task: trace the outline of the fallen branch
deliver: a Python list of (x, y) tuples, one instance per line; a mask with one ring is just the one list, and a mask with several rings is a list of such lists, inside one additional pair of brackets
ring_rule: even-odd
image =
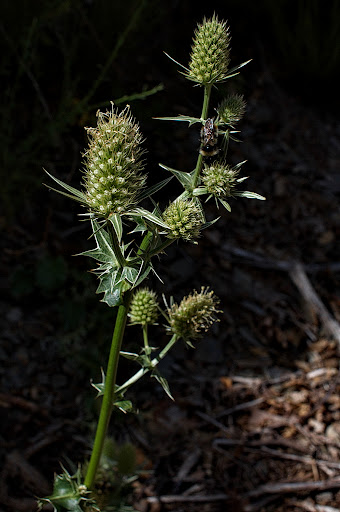
[(340, 325), (331, 315), (326, 308), (314, 289), (309, 280), (301, 264), (295, 262), (295, 265), (290, 269), (289, 274), (292, 280), (305, 300), (315, 313), (319, 316), (325, 330), (331, 337), (335, 339), (340, 347)]
[(222, 494), (204, 495), (189, 496), (179, 495), (172, 495), (154, 496), (146, 498), (146, 501), (151, 504), (152, 503), (167, 503), (186, 502), (197, 503), (210, 502), (223, 501), (228, 499), (229, 497), (228, 495), (221, 493)]
[(340, 488), (340, 477), (337, 478), (325, 480), (301, 482), (288, 482), (270, 483), (262, 485), (257, 488), (252, 490), (245, 494), (246, 498), (256, 497), (260, 496), (264, 494), (281, 494), (301, 492), (308, 491), (308, 492), (315, 491), (320, 491), (333, 488)]

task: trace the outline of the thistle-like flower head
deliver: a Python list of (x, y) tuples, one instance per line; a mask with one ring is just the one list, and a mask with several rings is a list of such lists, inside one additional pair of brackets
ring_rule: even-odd
[(169, 227), (167, 234), (167, 238), (179, 239), (181, 238), (187, 241), (194, 240), (199, 237), (201, 228), (203, 227), (203, 217), (202, 212), (198, 205), (194, 201), (190, 200), (177, 199), (167, 207), (163, 214), (163, 220)]
[(137, 195), (144, 186), (146, 178), (142, 173), (144, 166), (141, 158), (144, 152), (141, 147), (142, 137), (138, 125), (132, 117), (128, 106), (119, 113), (113, 109), (105, 113), (98, 111), (97, 115), (98, 119), (97, 128), (86, 128), (89, 138), (89, 147), (85, 154), (85, 169), (84, 182), (87, 204), (92, 212), (103, 217), (108, 217), (113, 213), (123, 213), (135, 204)]
[(202, 287), (200, 292), (195, 291), (191, 294), (183, 298), (180, 304), (173, 304), (168, 310), (168, 314), (170, 322), (169, 327), (172, 333), (177, 335), (185, 340), (196, 339), (200, 337), (202, 332), (207, 331), (212, 324), (218, 320), (216, 314), (220, 312), (217, 308), (219, 301), (213, 291), (209, 292), (207, 288)]
[(139, 288), (135, 293), (131, 301), (129, 316), (131, 325), (140, 324), (142, 325), (155, 324), (157, 320), (158, 316), (158, 303), (157, 298), (155, 293), (147, 288)]
[(237, 178), (239, 171), (231, 169), (225, 162), (216, 160), (210, 164), (205, 164), (201, 177), (203, 183), (206, 188), (208, 193), (218, 198), (223, 198), (231, 196), (234, 189), (237, 183)]
[(195, 36), (193, 41), (188, 70), (184, 75), (189, 79), (202, 85), (212, 84), (224, 80), (227, 76), (229, 61), (230, 63), (229, 52), (230, 38), (229, 29), (225, 21), (219, 21), (215, 13), (211, 19), (204, 18), (202, 24), (199, 24), (195, 32)]
[(217, 109), (219, 116), (221, 122), (233, 126), (236, 122), (240, 121), (244, 114), (246, 106), (246, 102), (244, 100), (242, 95), (237, 94), (233, 94), (226, 97), (220, 104)]

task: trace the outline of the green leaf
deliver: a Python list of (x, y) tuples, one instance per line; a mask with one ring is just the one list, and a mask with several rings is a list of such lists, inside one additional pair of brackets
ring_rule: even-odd
[(200, 186), (193, 190), (193, 196), (198, 196), (206, 194), (208, 194), (206, 187)]
[(83, 510), (80, 505), (81, 502), (88, 501), (86, 497), (87, 491), (81, 484), (80, 475), (80, 470), (78, 470), (76, 474), (72, 476), (64, 469), (64, 472), (60, 475), (55, 476), (53, 491), (52, 495), (49, 496), (38, 501), (38, 508), (41, 509), (44, 505), (44, 503), (48, 503), (53, 506), (53, 510), (56, 512), (82, 512)]
[(127, 359), (132, 360), (137, 360), (139, 356), (139, 354), (124, 351), (120, 351), (120, 355)]
[(241, 168), (241, 166), (247, 162), (247, 160), (243, 160), (245, 161), (240, 162), (234, 166), (233, 165), (232, 170), (237, 170)]
[(122, 273), (122, 277), (132, 284), (135, 282), (138, 276), (138, 269), (137, 269), (133, 267), (124, 267)]
[(151, 377), (155, 378), (161, 385), (166, 393), (172, 401), (174, 399), (170, 391), (169, 385), (166, 379), (163, 377), (161, 375), (157, 369), (154, 369), (151, 375)]
[(167, 57), (178, 65), (184, 69), (188, 72), (189, 72), (189, 69), (187, 68), (183, 65), (174, 59), (168, 54), (165, 52), (164, 52)]
[(145, 269), (143, 272), (143, 265), (141, 265), (140, 270), (140, 272), (134, 284), (134, 287), (136, 287), (144, 281), (152, 269), (151, 265), (149, 264)]
[(236, 72), (243, 67), (249, 63), (252, 59), (249, 60), (244, 62), (234, 67), (229, 70), (227, 76), (224, 78), (230, 78), (240, 73), (234, 73)]
[(115, 287), (116, 283), (119, 283), (121, 279), (120, 280), (121, 275), (119, 271), (119, 269), (113, 269), (111, 268), (109, 272), (104, 273), (99, 276), (100, 282), (96, 291), (96, 293), (104, 293), (108, 290), (113, 291)]
[(71, 194), (67, 194), (64, 192), (53, 188), (48, 185), (44, 185), (51, 189), (72, 199), (87, 205), (86, 197), (84, 193), (73, 187), (56, 178), (47, 171), (44, 169), (47, 175), (63, 188), (67, 190)]
[(120, 241), (121, 243), (123, 230), (122, 224), (122, 220), (120, 215), (118, 214), (112, 214), (109, 216), (109, 220), (112, 224), (116, 233), (119, 243)]
[(200, 118), (190, 117), (191, 116), (177, 115), (179, 116), (171, 117), (154, 117), (153, 119), (159, 120), (172, 121), (178, 121), (187, 122), (189, 123), (189, 127), (196, 123), (200, 123), (202, 122)]
[(247, 175), (246, 177), (239, 178), (235, 181), (238, 183), (241, 183), (249, 178)]
[(231, 208), (228, 202), (223, 199), (219, 198), (218, 197), (219, 202), (225, 207), (227, 211), (231, 212)]
[(118, 400), (113, 403), (113, 406), (117, 407), (120, 410), (125, 413), (133, 411), (133, 405), (131, 401), (129, 400)]
[(129, 212), (129, 215), (133, 216), (141, 217), (148, 220), (154, 224), (155, 224), (166, 229), (170, 229), (169, 228), (165, 222), (160, 218), (156, 215), (142, 208), (138, 207)]
[(159, 163), (159, 166), (165, 169), (170, 172), (179, 180), (183, 187), (187, 190), (192, 190), (192, 189), (194, 185), (194, 176), (192, 173), (188, 173), (171, 168), (163, 164)]
[(126, 284), (123, 281), (117, 285), (112, 292), (109, 288), (104, 292), (104, 296), (101, 300), (101, 302), (107, 303), (109, 307), (114, 307), (120, 305), (123, 292), (127, 290), (130, 286)]
[(148, 188), (140, 194), (138, 195), (137, 200), (138, 202), (143, 200), (149, 197), (154, 194), (160, 190), (170, 182), (173, 177), (172, 176)]
[(251, 199), (265, 200), (267, 199), (263, 196), (254, 192), (248, 191), (239, 191), (233, 193), (234, 196), (245, 197)]
[(102, 263), (110, 263), (114, 266), (118, 266), (118, 263), (116, 259), (115, 254), (111, 245), (111, 242), (109, 234), (106, 231), (95, 219), (91, 219), (92, 228), (97, 247), (94, 249), (77, 254), (86, 256), (93, 258)]
[(207, 229), (208, 228), (212, 225), (216, 223), (220, 218), (219, 216), (218, 218), (214, 219), (211, 221), (207, 222), (202, 225), (201, 230)]

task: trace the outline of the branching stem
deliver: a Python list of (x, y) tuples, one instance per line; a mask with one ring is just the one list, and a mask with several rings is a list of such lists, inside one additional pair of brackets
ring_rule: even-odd
[[(201, 120), (204, 121), (207, 119), (209, 104), (211, 92), (212, 84), (208, 84), (204, 86), (204, 97), (201, 116)], [(199, 178), (203, 163), (203, 157), (201, 153), (199, 153), (196, 166), (194, 173), (193, 188), (197, 188)]]
[(116, 389), (116, 392), (120, 394), (126, 391), (130, 386), (136, 382), (147, 373), (152, 369), (155, 368), (177, 341), (179, 338), (175, 333), (168, 343), (158, 355), (153, 359), (152, 358), (151, 364), (149, 368), (142, 368), (137, 372), (127, 381)]

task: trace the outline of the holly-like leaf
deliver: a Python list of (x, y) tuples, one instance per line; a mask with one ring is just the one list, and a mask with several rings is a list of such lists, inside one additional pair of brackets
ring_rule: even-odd
[(171, 117), (154, 117), (153, 119), (159, 120), (172, 121), (178, 121), (187, 122), (189, 123), (189, 127), (196, 123), (200, 123), (202, 122), (200, 118), (190, 117), (192, 116), (177, 115), (179, 116)]
[(54, 512), (84, 512), (79, 503), (87, 501), (92, 501), (85, 497), (88, 493), (88, 492), (85, 486), (81, 485), (80, 474), (80, 470), (78, 470), (76, 474), (72, 476), (64, 469), (64, 472), (60, 475), (55, 476), (53, 491), (52, 495), (38, 500), (38, 507), (40, 510), (47, 503), (53, 506)]
[(77, 254), (77, 256), (80, 255), (87, 256), (93, 258), (102, 263), (111, 263), (114, 267), (119, 266), (113, 250), (111, 243), (110, 237), (106, 230), (94, 219), (91, 219), (91, 221), (93, 232), (93, 236), (95, 239), (97, 245), (95, 249), (90, 250)]
[(112, 290), (108, 289), (104, 292), (104, 296), (101, 300), (101, 302), (103, 302), (107, 303), (109, 307), (114, 307), (120, 305), (121, 303), (123, 293), (129, 289), (130, 285), (124, 281), (119, 282), (121, 283), (116, 284), (114, 289)]
[(138, 276), (138, 269), (137, 269), (133, 267), (127, 267), (124, 267), (122, 273), (122, 278), (126, 279), (129, 283), (134, 284)]
[(165, 169), (173, 174), (178, 180), (186, 190), (190, 190), (191, 191), (194, 185), (194, 177), (193, 173), (188, 173), (171, 168), (163, 164), (159, 163), (159, 166)]

